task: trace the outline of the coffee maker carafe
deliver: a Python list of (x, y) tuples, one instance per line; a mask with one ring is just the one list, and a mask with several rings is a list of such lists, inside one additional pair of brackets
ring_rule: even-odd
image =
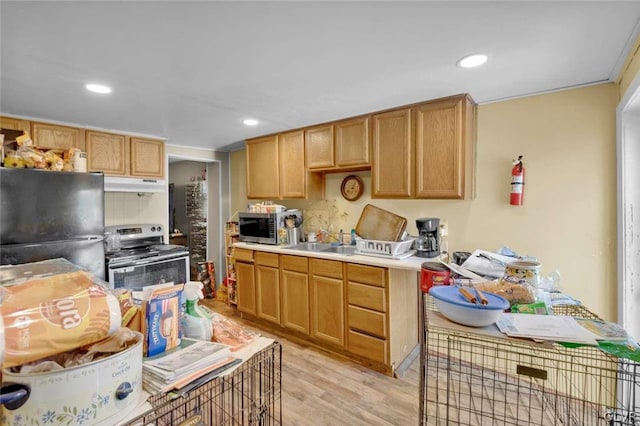
[(418, 231), (418, 237), (416, 241), (416, 256), (430, 258), (436, 257), (440, 255), (439, 236), (439, 218), (422, 218), (416, 220), (416, 224)]

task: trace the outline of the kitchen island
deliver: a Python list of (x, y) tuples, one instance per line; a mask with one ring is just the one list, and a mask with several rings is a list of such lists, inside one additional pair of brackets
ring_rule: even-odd
[(389, 375), (401, 374), (419, 354), (419, 272), (426, 259), (413, 256), (398, 260), (369, 256), (292, 249), (287, 247), (248, 243), (234, 243), (233, 256), (237, 282), (237, 307), (243, 317), (254, 321), (268, 331), (345, 356), (366, 366)]

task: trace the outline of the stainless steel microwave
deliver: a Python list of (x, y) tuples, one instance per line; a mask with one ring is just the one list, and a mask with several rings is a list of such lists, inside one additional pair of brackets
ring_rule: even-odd
[(286, 240), (286, 237), (280, 237), (278, 231), (280, 228), (284, 227), (284, 218), (293, 214), (300, 213), (296, 210), (288, 210), (284, 212), (274, 213), (261, 213), (239, 212), (239, 241), (244, 242), (251, 242), (265, 244), (277, 245)]

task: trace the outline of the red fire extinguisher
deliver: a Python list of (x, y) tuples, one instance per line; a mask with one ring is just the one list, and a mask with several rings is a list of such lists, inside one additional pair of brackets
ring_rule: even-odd
[(524, 190), (525, 178), (525, 171), (522, 160), (523, 156), (519, 156), (517, 160), (513, 160), (513, 165), (511, 178), (511, 182), (510, 205), (522, 205), (523, 203)]

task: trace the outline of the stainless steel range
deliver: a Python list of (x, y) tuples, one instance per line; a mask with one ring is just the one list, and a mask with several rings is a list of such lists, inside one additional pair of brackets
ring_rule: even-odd
[(125, 288), (135, 290), (141, 290), (144, 286), (161, 283), (172, 282), (176, 284), (185, 283), (190, 280), (189, 252), (186, 247), (164, 243), (164, 230), (160, 224), (135, 224), (130, 225), (106, 226), (105, 231), (107, 247), (105, 257), (105, 275), (115, 288)]

